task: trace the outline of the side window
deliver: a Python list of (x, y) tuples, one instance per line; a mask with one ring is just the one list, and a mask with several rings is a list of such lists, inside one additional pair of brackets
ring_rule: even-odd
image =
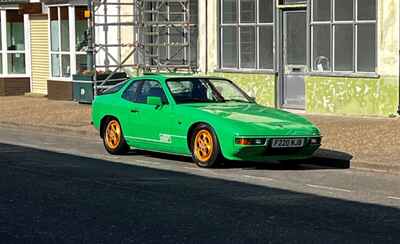
[(137, 94), (136, 102), (141, 103), (147, 103), (147, 97), (152, 96), (160, 97), (163, 103), (168, 104), (167, 99), (163, 90), (159, 82), (151, 80), (145, 80), (139, 90)]
[(138, 89), (141, 85), (144, 82), (142, 81), (133, 81), (123, 93), (122, 98), (132, 102), (137, 102), (137, 93)]

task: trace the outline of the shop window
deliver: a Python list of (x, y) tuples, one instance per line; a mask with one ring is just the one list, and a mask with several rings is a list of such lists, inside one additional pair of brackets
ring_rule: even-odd
[(80, 74), (89, 69), (88, 64), (87, 62), (88, 56), (89, 55), (83, 54), (77, 54), (76, 57), (76, 73)]
[(256, 34), (255, 27), (249, 27), (245, 26), (240, 28), (240, 47), (241, 51), (240, 55), (241, 55), (240, 61), (241, 59), (241, 67), (244, 68), (254, 68), (256, 65)]
[[(0, 75), (1, 74), (3, 74), (3, 59), (2, 61), (3, 56), (2, 41), (2, 31), (0, 27)], [(2, 21), (0, 18), (0, 25), (1, 27), (1, 21)]]
[(375, 49), (376, 41), (375, 28), (375, 24), (360, 24), (357, 27), (358, 44), (357, 42), (358, 50), (357, 54), (358, 66), (358, 70), (367, 72), (372, 70), (375, 66), (376, 54)]
[(313, 2), (313, 12), (314, 20), (317, 21), (330, 21), (331, 17), (331, 0), (317, 0)]
[(335, 71), (352, 71), (353, 69), (353, 27), (352, 25), (344, 24), (342, 25), (337, 25), (333, 28), (335, 28), (335, 44), (336, 46), (334, 54), (335, 60)]
[(50, 27), (51, 45), (51, 51), (59, 51), (59, 41), (60, 43), (59, 36), (59, 27), (58, 8), (54, 7), (53, 7), (49, 9), (50, 13)]
[(263, 1), (259, 1), (259, 10), (258, 8), (259, 16), (259, 22), (262, 23), (273, 23), (273, 11), (272, 11), (274, 7), (274, 1), (270, 0), (269, 1), (261, 0)]
[(231, 23), (235, 23), (237, 19), (237, 0), (223, 0), (222, 3), (222, 23), (227, 24)]
[(376, 38), (376, 0), (312, 0), (312, 20), (311, 24), (312, 42), (312, 70), (320, 72), (375, 72), (376, 64), (376, 51), (377, 47)]
[(317, 25), (313, 27), (313, 41), (314, 43), (313, 48), (313, 52), (315, 56), (313, 63), (313, 70), (321, 72), (326, 71), (330, 71), (331, 69), (331, 29), (329, 23), (328, 25), (324, 24), (325, 25)]
[(241, 23), (255, 23), (256, 21), (256, 0), (240, 0), (240, 19)]
[(273, 26), (261, 26), (259, 30), (259, 43), (263, 43), (263, 44), (259, 46), (259, 56), (260, 54), (259, 65), (260, 69), (272, 69), (273, 65), (273, 45), (274, 47), (273, 38)]
[(353, 19), (353, 0), (334, 0), (335, 8), (335, 20), (338, 21), (352, 21)]
[(76, 7), (75, 8), (75, 39), (76, 61), (76, 73), (82, 73), (87, 70), (88, 70), (88, 57), (86, 53), (88, 48), (88, 22), (83, 13), (87, 10), (87, 6), (78, 6)]
[(88, 22), (84, 15), (84, 13), (87, 9), (87, 7), (79, 6), (75, 8), (75, 33), (76, 47), (76, 51), (82, 52), (83, 51), (87, 50), (88, 43), (87, 34), (88, 26)]
[[(50, 7), (49, 12), (50, 37), (51, 53), (51, 76), (55, 78), (63, 78), (70, 79), (72, 74), (81, 73), (87, 69), (87, 57), (86, 53), (87, 49), (87, 33), (88, 25), (87, 20), (84, 16), (84, 11), (88, 8), (84, 6), (76, 6), (74, 7), (63, 6), (59, 7)], [(72, 65), (72, 60), (76, 61), (73, 67)], [(76, 31), (72, 31), (73, 28)]]
[(7, 54), (8, 72), (10, 74), (25, 74), (25, 54), (21, 53), (9, 53)]
[(222, 49), (223, 57), (222, 59), (223, 67), (230, 68), (236, 68), (237, 66), (237, 57), (238, 51), (237, 53), (238, 48), (237, 43), (237, 28), (231, 26), (227, 26), (222, 28), (222, 34), (223, 32), (222, 39)]
[(273, 44), (274, 40), (273, 14), (274, 4), (274, 0), (220, 0), (221, 15), (220, 24), (220, 65), (222, 69), (226, 68), (231, 69), (273, 70), (274, 66)]
[(7, 69), (7, 74), (26, 74), (25, 51), (25, 39), (24, 16), (17, 10), (6, 10), (6, 43), (7, 49), (6, 53)]
[(358, 20), (375, 20), (376, 18), (376, 0), (359, 0), (359, 2), (357, 6), (357, 16)]
[(62, 77), (69, 78), (71, 74), (70, 63), (70, 52), (69, 54), (70, 48), (69, 21), (69, 17), (68, 6), (62, 7), (50, 7), (50, 21), (51, 55), (51, 73), (53, 77)]

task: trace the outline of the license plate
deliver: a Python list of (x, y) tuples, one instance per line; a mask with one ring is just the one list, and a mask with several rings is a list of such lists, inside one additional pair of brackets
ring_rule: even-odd
[(291, 139), (274, 139), (273, 138), (271, 147), (274, 148), (300, 148), (304, 146), (304, 139), (302, 138), (293, 138)]

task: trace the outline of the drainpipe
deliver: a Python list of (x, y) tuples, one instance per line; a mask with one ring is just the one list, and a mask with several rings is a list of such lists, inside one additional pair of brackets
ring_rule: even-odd
[[(399, 61), (399, 78), (398, 76), (399, 82), (398, 86), (399, 92), (399, 99), (398, 97), (399, 100), (398, 105), (399, 103), (398, 107), (398, 111), (397, 112), (400, 116), (400, 59)], [(400, 57), (400, 49), (399, 51), (399, 59)]]
[[(206, 33), (205, 40), (206, 38), (205, 43), (206, 41), (205, 50), (206, 54), (205, 59), (205, 72), (207, 75), (208, 71), (208, 0), (205, 0), (205, 18), (206, 16), (205, 23), (205, 31)], [(400, 111), (400, 106), (399, 109)]]

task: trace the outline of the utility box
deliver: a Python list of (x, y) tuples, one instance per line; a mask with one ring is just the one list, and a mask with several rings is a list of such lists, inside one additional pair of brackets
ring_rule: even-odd
[[(79, 74), (73, 76), (73, 97), (74, 101), (81, 103), (87, 104), (91, 104), (94, 98), (94, 79), (93, 75)], [(117, 72), (108, 80), (105, 86), (112, 86), (127, 79), (127, 74), (124, 72)], [(110, 74), (97, 74), (97, 85), (101, 84)]]
[(74, 77), (73, 84), (73, 97), (74, 101), (81, 103), (84, 103), (91, 104), (93, 100), (94, 96), (94, 90), (93, 81), (83, 80), (75, 80), (75, 78)]

